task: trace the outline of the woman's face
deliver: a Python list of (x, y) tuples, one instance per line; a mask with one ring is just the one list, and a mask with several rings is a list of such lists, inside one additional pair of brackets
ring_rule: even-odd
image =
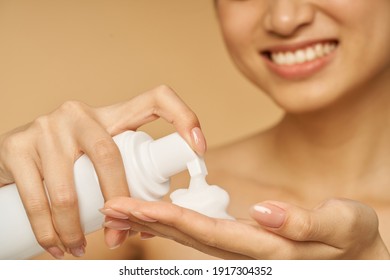
[(217, 11), (226, 45), (236, 65), (248, 78), (268, 94), (284, 109), (291, 112), (305, 112), (320, 109), (345, 96), (361, 93), (369, 88), (382, 77), (389, 77), (390, 67), (390, 0), (218, 0)]

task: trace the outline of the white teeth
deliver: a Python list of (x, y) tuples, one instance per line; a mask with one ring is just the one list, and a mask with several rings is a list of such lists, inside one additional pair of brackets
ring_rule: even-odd
[(307, 48), (305, 53), (306, 55), (307, 61), (311, 61), (315, 59), (317, 57), (315, 52), (313, 48)]
[(306, 60), (306, 56), (305, 51), (301, 50), (299, 50), (295, 52), (296, 62), (299, 63), (304, 63)]
[(289, 52), (286, 55), (286, 64), (288, 65), (292, 65), (296, 63), (295, 60), (295, 55), (293, 53)]
[(289, 65), (300, 64), (317, 59), (329, 54), (336, 49), (336, 43), (327, 43), (321, 44), (319, 43), (313, 46), (302, 49), (297, 50), (294, 52), (279, 52), (271, 54), (271, 58), (274, 63), (280, 65)]
[(315, 48), (315, 50), (317, 57), (321, 57), (325, 54), (324, 53), (323, 45), (319, 44), (316, 44), (314, 48)]

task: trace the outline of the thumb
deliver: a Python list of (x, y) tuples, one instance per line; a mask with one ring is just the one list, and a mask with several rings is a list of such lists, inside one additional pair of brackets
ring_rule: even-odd
[(378, 219), (373, 209), (361, 203), (355, 201), (343, 199), (332, 199), (326, 201), (314, 209), (306, 209), (282, 202), (274, 201), (267, 201), (254, 205), (251, 209), (251, 216), (262, 226), (268, 230), (286, 238), (297, 241), (319, 241), (334, 246), (338, 246), (342, 242), (349, 241), (365, 234), (368, 239), (378, 233)]

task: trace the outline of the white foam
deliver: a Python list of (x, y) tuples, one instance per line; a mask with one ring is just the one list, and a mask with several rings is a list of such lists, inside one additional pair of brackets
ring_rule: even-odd
[(173, 192), (170, 196), (172, 203), (185, 208), (190, 209), (213, 218), (228, 219), (235, 219), (227, 213), (227, 208), (229, 204), (230, 199), (228, 194), (225, 190), (220, 187), (216, 185), (209, 185), (205, 178), (206, 176), (201, 174), (193, 177), (191, 177), (190, 185), (188, 189), (179, 189)]

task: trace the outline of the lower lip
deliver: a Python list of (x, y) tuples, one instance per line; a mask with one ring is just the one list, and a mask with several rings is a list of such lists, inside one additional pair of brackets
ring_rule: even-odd
[(289, 79), (293, 80), (300, 79), (304, 79), (309, 77), (320, 71), (328, 65), (333, 59), (337, 50), (337, 47), (333, 52), (323, 57), (307, 62), (299, 64), (291, 65), (278, 65), (268, 58), (264, 57), (267, 65), (271, 71), (275, 73), (279, 76), (285, 79)]

